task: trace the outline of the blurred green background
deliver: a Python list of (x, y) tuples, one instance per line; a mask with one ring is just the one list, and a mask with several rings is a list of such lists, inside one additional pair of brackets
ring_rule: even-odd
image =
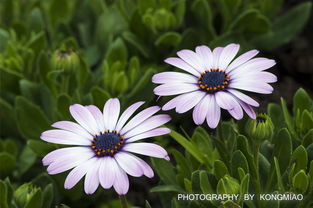
[[(261, 51), (261, 56), (275, 59), (278, 63), (272, 70), (278, 77), (278, 82), (274, 84), (274, 94), (267, 96), (255, 96), (262, 106), (256, 111), (272, 113), (277, 134), (285, 134), (279, 131), (285, 127), (293, 144), (290, 154), (302, 145), (307, 155), (306, 165), (309, 169), (299, 167), (291, 178), (303, 169), (304, 174), (309, 177), (310, 157), (313, 153), (313, 146), (307, 149), (313, 141), (312, 106), (312, 99), (308, 96), (313, 94), (313, 36), (312, 5), (311, 1), (281, 0), (79, 0), (0, 0), (0, 178), (0, 207), (49, 207), (53, 206), (88, 207), (111, 207), (118, 206), (118, 197), (114, 192), (100, 189), (92, 196), (84, 195), (81, 183), (71, 190), (63, 190), (63, 184), (66, 173), (49, 177), (41, 163), (42, 157), (59, 146), (42, 142), (39, 137), (54, 121), (71, 119), (68, 108), (72, 103), (94, 104), (101, 108), (109, 97), (119, 97), (124, 108), (134, 101), (146, 100), (146, 106), (165, 104), (167, 97), (158, 101), (152, 90), (155, 86), (150, 81), (153, 74), (166, 70), (174, 70), (162, 61), (169, 56), (175, 56), (175, 52), (180, 49), (193, 49), (198, 45), (205, 44), (212, 48), (233, 42), (241, 44), (240, 53), (255, 48)], [(131, 178), (130, 191), (127, 196), (131, 205), (153, 207), (177, 206), (171, 200), (175, 195), (158, 194), (149, 190), (160, 183), (169, 184), (166, 174), (170, 174), (179, 181), (183, 174), (184, 189), (166, 189), (173, 194), (183, 190), (188, 192), (191, 185), (191, 172), (208, 168), (208, 173), (217, 174), (213, 171), (214, 160), (226, 161), (231, 158), (220, 158), (228, 150), (218, 149), (206, 167), (195, 162), (187, 147), (167, 136), (157, 138), (157, 142), (171, 150), (178, 149), (171, 164), (156, 160), (152, 161), (158, 175), (152, 180), (145, 178)], [(174, 121), (169, 125), (172, 129), (190, 136), (195, 128), (190, 114), (176, 115), (171, 112)], [(175, 168), (178, 158), (186, 158), (194, 165), (188, 173), (162, 173), (162, 166), (181, 170), (182, 164)], [(237, 135), (245, 134), (240, 125), (230, 121), (222, 131), (230, 131)], [(205, 126), (206, 131), (211, 135), (221, 136)], [(274, 164), (273, 155), (268, 154), (268, 163)], [(290, 122), (286, 113), (288, 107), (292, 113)], [(213, 144), (212, 151), (219, 144), (212, 138)], [(299, 86), (305, 89), (300, 91), (293, 97)], [(304, 193), (313, 194), (309, 187)], [(225, 113), (224, 120), (230, 119)], [(205, 137), (210, 137), (207, 133), (203, 133)], [(223, 164), (229, 168), (232, 164)], [(277, 104), (281, 102), (282, 109)], [(298, 106), (304, 102), (304, 106)]]

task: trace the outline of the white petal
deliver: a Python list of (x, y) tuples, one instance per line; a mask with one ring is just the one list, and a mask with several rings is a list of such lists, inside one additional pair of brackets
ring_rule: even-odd
[(180, 94), (190, 92), (195, 91), (200, 89), (198, 85), (197, 84), (179, 83), (170, 83), (166, 84), (163, 84), (159, 86), (154, 89), (154, 94), (161, 96), (167, 96)]
[(172, 118), (168, 115), (164, 114), (159, 114), (161, 115), (156, 115), (149, 118), (140, 124), (129, 131), (124, 135), (126, 137), (124, 138), (129, 138), (147, 131), (151, 130), (160, 126), (168, 122)]
[(258, 57), (260, 58), (254, 58), (245, 63), (241, 65), (229, 72), (230, 77), (238, 73), (259, 72), (267, 69), (275, 65), (276, 63), (275, 61), (271, 59), (264, 58)]
[(160, 72), (162, 73), (155, 74), (152, 78), (152, 82), (155, 83), (160, 84), (176, 82), (177, 83), (197, 83), (197, 78), (194, 76), (189, 74), (177, 72)]
[(116, 179), (113, 184), (114, 188), (119, 195), (124, 195), (128, 192), (129, 186), (129, 182), (128, 177), (124, 170), (123, 169), (119, 167), (117, 171), (116, 170), (116, 175), (115, 177)]
[(124, 151), (126, 151), (149, 156), (153, 157), (162, 158), (169, 160), (169, 157), (165, 149), (158, 145), (150, 143), (128, 143), (130, 144), (125, 144), (125, 146), (123, 148)]
[(123, 127), (124, 125), (133, 114), (140, 106), (144, 104), (144, 102), (142, 101), (135, 103), (128, 107), (123, 113), (120, 117), (117, 124), (115, 130), (116, 128), (116, 131), (120, 132), (120, 131)]
[(239, 104), (233, 96), (229, 93), (222, 91), (218, 91), (215, 95), (216, 101), (219, 106), (224, 109), (229, 110), (233, 109), (235, 106), (239, 106)]
[(231, 89), (226, 90), (228, 91), (240, 100), (241, 100), (246, 103), (253, 106), (258, 107), (259, 105), (259, 103), (247, 95), (245, 95), (245, 94), (238, 91), (239, 90)]
[(199, 72), (201, 73), (201, 72), (205, 70), (204, 65), (203, 67), (202, 62), (201, 60), (196, 53), (190, 50), (185, 49), (177, 52), (177, 55), (187, 63)]
[(66, 189), (70, 189), (74, 187), (86, 174), (94, 164), (98, 158), (94, 157), (83, 163), (79, 165), (72, 170), (71, 171), (68, 175), (65, 180), (64, 187)]
[(152, 178), (154, 175), (154, 173), (152, 169), (149, 164), (148, 165), (145, 161), (138, 157), (134, 155), (132, 155), (133, 157), (137, 159), (138, 163), (143, 171), (144, 175), (150, 178)]
[(203, 99), (195, 106), (193, 113), (193, 119), (195, 123), (195, 124), (199, 125), (203, 124), (204, 121), (208, 112), (210, 97), (214, 95), (207, 94)]
[(191, 92), (187, 99), (183, 100), (177, 105), (176, 110), (177, 113), (184, 113), (186, 112), (195, 106), (195, 105), (199, 103), (200, 101), (207, 93), (199, 90), (200, 91)]
[(217, 69), (218, 68), (220, 55), (223, 50), (223, 47), (218, 47), (214, 49), (213, 52), (213, 66), (212, 64), (213, 69)]
[(82, 127), (76, 123), (69, 121), (60, 121), (50, 125), (53, 127), (65, 130), (70, 131), (76, 134), (80, 135), (84, 137), (92, 137), (92, 135)]
[(79, 104), (75, 104), (70, 106), (70, 112), (74, 119), (84, 128), (93, 135), (95, 135), (99, 133), (97, 124), (94, 118), (87, 108)]
[(212, 69), (213, 61), (213, 54), (209, 47), (202, 45), (204, 46), (200, 46), (196, 47), (196, 52), (198, 56), (199, 56), (203, 63), (204, 68), (208, 70), (211, 69)]
[(140, 112), (135, 116), (124, 126), (120, 132), (122, 133), (120, 134), (124, 134), (138, 125), (156, 113), (160, 110), (160, 107), (158, 106), (153, 106), (146, 109), (145, 109)]
[(163, 61), (174, 66), (192, 74), (197, 77), (201, 76), (200, 75), (200, 73), (194, 68), (181, 59), (180, 58), (173, 57), (169, 58), (168, 58)]
[(104, 131), (105, 127), (104, 124), (103, 115), (101, 111), (100, 112), (99, 108), (93, 105), (88, 105), (90, 106), (86, 106), (87, 108), (93, 116), (97, 123), (98, 127), (98, 131), (101, 132), (99, 131)]
[(43, 140), (49, 142), (58, 144), (77, 145), (90, 145), (91, 143), (92, 137), (85, 137), (68, 131), (62, 130), (49, 130), (44, 132), (43, 132), (40, 137)]
[(235, 57), (239, 50), (240, 46), (239, 44), (230, 44), (226, 46), (221, 53), (219, 59), (219, 63), (218, 68), (224, 70), (226, 69), (229, 64), (233, 59)]
[(125, 152), (118, 152), (118, 153), (114, 155), (114, 157), (120, 167), (128, 174), (135, 177), (139, 177), (143, 175), (143, 171), (138, 161), (132, 154)]
[(241, 55), (237, 58), (227, 67), (226, 72), (228, 73), (235, 68), (243, 64), (248, 61), (259, 53), (259, 51), (257, 50), (251, 50)]
[(104, 123), (106, 130), (115, 130), (116, 124), (119, 116), (120, 110), (120, 103), (118, 99), (116, 98), (110, 98), (106, 103), (104, 107), (103, 112)]
[(84, 184), (84, 189), (86, 194), (93, 194), (97, 189), (99, 185), (99, 167), (101, 163), (100, 159), (97, 159), (90, 168), (86, 174)]
[(212, 128), (216, 128), (219, 122), (221, 114), (220, 109), (220, 108), (216, 102), (216, 100), (215, 96), (210, 96), (209, 98), (208, 111), (206, 119), (209, 127)]
[(170, 129), (166, 128), (157, 128), (143, 133), (141, 134), (139, 134), (133, 137), (126, 139), (126, 143), (128, 143), (136, 141), (147, 138), (163, 135), (168, 134), (170, 133)]
[(99, 177), (100, 183), (103, 188), (108, 189), (113, 185), (115, 180), (120, 180), (115, 178), (116, 176), (116, 172), (120, 171), (119, 170), (119, 168), (114, 158), (110, 157), (103, 157), (102, 161), (101, 159), (101, 164), (99, 170)]

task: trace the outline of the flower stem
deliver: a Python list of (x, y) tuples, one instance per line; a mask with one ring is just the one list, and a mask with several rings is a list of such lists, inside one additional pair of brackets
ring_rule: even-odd
[(127, 200), (125, 196), (126, 195), (119, 195), (121, 206), (121, 208), (128, 208)]

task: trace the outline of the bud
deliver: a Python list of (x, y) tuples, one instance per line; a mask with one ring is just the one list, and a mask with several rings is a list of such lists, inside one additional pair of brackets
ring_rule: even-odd
[(20, 207), (25, 207), (25, 206), (31, 199), (39, 189), (40, 188), (35, 187), (29, 183), (26, 183), (19, 187), (14, 193), (14, 198), (19, 208)]
[(60, 70), (65, 72), (66, 73), (70, 73), (74, 71), (75, 69), (79, 67), (79, 65), (80, 61), (78, 55), (72, 50), (68, 50), (60, 49), (55, 51), (52, 57), (52, 65), (55, 71), (56, 70)]
[(258, 114), (255, 120), (250, 119), (247, 123), (246, 126), (246, 131), (248, 135), (252, 138), (253, 138), (261, 140), (265, 139), (269, 139), (272, 137), (274, 129), (274, 126), (269, 116), (265, 114)]
[(239, 193), (240, 189), (240, 185), (236, 179), (228, 175), (225, 175), (224, 177), (220, 179), (217, 185), (217, 190), (218, 194), (235, 194)]

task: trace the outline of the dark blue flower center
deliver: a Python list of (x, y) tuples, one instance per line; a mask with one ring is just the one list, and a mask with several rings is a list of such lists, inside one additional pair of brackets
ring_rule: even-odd
[(206, 72), (201, 73), (201, 77), (198, 77), (198, 82), (199, 86), (202, 90), (210, 92), (214, 92), (225, 88), (229, 83), (230, 78), (229, 77), (227, 73), (225, 71), (217, 69), (213, 69), (209, 70), (204, 71)]
[(91, 146), (92, 148), (95, 152), (97, 156), (112, 156), (122, 148), (124, 141), (124, 137), (114, 130), (115, 131), (105, 131), (104, 133), (100, 132), (100, 135), (96, 135), (93, 140)]

